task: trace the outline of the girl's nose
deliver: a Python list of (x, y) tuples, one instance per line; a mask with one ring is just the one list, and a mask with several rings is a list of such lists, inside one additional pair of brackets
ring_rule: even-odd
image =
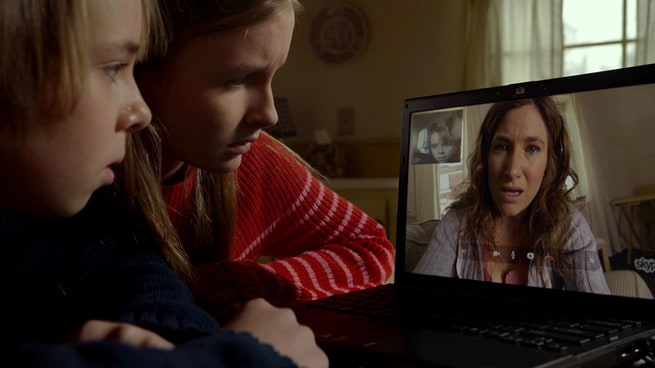
[(269, 85), (265, 90), (258, 94), (257, 98), (254, 98), (252, 106), (249, 112), (249, 116), (246, 117), (246, 122), (251, 125), (256, 126), (261, 129), (269, 128), (278, 123), (278, 114), (276, 109), (272, 90)]

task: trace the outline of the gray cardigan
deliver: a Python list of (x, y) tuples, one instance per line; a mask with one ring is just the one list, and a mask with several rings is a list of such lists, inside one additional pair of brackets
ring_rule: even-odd
[[(566, 245), (564, 251), (574, 269), (573, 278), (563, 281), (563, 285), (556, 280), (550, 261), (545, 259), (543, 269), (537, 269), (535, 262), (531, 261), (528, 276), (528, 286), (546, 287), (547, 288), (562, 287), (563, 289), (606, 294), (610, 294), (597, 251), (595, 238), (584, 217), (577, 209), (573, 208), (571, 222), (572, 232)], [(468, 247), (462, 247), (462, 241), (458, 235), (465, 225), (465, 221), (457, 211), (448, 211), (436, 227), (425, 252), (415, 268), (416, 273), (476, 280), (484, 280), (484, 264), (478, 255), (482, 253), (482, 245), (478, 243)]]

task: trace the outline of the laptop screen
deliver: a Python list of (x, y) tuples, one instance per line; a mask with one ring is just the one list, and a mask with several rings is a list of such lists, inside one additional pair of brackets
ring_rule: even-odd
[[(637, 67), (506, 86), (409, 99), (404, 103), (398, 225), (397, 256), (396, 278), (401, 279), (415, 275), (432, 276), (442, 279), (465, 279), (475, 283), (488, 283), (648, 298), (655, 292), (655, 64)], [(546, 110), (553, 105), (562, 121), (570, 144), (561, 145), (564, 139), (559, 132), (555, 139), (544, 120), (555, 119)], [(560, 160), (569, 160), (570, 171), (560, 170)], [(552, 197), (566, 192), (568, 201), (555, 201)], [(549, 189), (548, 183), (561, 183), (561, 189)], [(630, 279), (630, 289), (615, 285)], [(483, 123), (487, 133), (478, 140)], [(562, 215), (567, 223), (551, 218)], [(504, 226), (518, 220), (519, 226)], [(559, 171), (565, 174), (557, 180)]]

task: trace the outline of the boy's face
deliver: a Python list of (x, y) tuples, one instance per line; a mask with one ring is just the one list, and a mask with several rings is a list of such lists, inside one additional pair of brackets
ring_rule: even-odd
[(120, 163), (124, 157), (127, 132), (145, 127), (151, 121), (151, 113), (141, 96), (133, 77), (133, 68), (140, 41), (142, 22), (141, 2), (132, 0), (94, 0), (89, 3), (89, 45), (88, 49), (89, 65), (78, 103), (70, 115), (56, 119), (46, 119), (28, 124), (24, 141), (10, 145), (0, 145), (0, 160), (8, 167), (7, 175), (0, 185), (1, 191), (0, 204), (2, 208), (38, 215), (63, 217), (73, 215), (82, 209), (95, 190), (114, 181), (113, 165)]

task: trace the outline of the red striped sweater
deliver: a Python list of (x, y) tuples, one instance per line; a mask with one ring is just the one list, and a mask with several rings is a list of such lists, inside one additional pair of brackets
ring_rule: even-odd
[[(260, 139), (253, 144), (250, 152), (244, 155), (237, 175), (239, 188), (238, 197), (237, 226), (231, 260), (211, 262), (198, 268), (198, 283), (194, 289), (199, 304), (214, 312), (230, 301), (264, 297), (275, 305), (287, 305), (294, 301), (315, 299), (331, 295), (378, 285), (387, 281), (391, 275), (394, 262), (394, 252), (383, 227), (359, 209), (324, 185), (272, 137), (262, 133)], [(184, 182), (164, 187), (164, 195), (172, 221), (179, 231), (186, 197), (184, 187), (192, 182), (194, 176), (190, 174)], [(271, 262), (261, 263), (262, 257)]]

